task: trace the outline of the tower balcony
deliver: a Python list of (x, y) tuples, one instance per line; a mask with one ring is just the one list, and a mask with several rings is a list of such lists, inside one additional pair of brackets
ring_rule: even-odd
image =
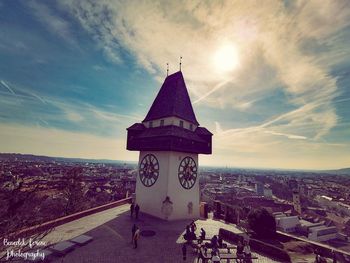
[(152, 128), (146, 128), (141, 124), (135, 124), (128, 128), (127, 143), (127, 150), (136, 151), (175, 151), (192, 153), (203, 154), (212, 154), (212, 134), (206, 129), (202, 127), (198, 127), (195, 131), (193, 131), (172, 125)]

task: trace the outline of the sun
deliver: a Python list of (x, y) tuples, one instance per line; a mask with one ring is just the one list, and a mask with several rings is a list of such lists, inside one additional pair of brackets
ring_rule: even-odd
[(222, 45), (222, 46), (218, 48), (214, 54), (213, 59), (214, 65), (217, 70), (221, 72), (226, 73), (232, 71), (238, 67), (239, 63), (239, 57), (237, 48), (234, 44), (230, 43), (228, 44)]

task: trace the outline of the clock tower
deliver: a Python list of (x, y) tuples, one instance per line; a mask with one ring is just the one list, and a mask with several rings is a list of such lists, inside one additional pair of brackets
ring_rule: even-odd
[(136, 123), (127, 129), (127, 150), (139, 151), (138, 174), (136, 182), (136, 201), (143, 212), (168, 220), (199, 218), (199, 187), (198, 154), (212, 154), (212, 134), (205, 127), (200, 127), (193, 110), (182, 72), (180, 71), (167, 76), (145, 119), (140, 123)]

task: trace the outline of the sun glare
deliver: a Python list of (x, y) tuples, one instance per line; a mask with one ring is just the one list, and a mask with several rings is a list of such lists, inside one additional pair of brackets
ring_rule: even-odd
[(238, 51), (235, 45), (231, 44), (227, 44), (222, 46), (215, 52), (215, 53), (213, 57), (214, 63), (214, 65), (217, 70), (221, 72), (228, 72), (234, 70), (239, 64), (239, 60)]

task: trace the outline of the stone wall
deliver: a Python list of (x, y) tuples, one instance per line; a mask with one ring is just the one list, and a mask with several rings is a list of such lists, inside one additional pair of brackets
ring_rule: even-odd
[[(250, 238), (249, 241), (250, 246), (252, 250), (262, 254), (264, 254), (271, 258), (285, 262), (291, 262), (291, 260), (289, 254), (285, 251), (277, 247), (252, 238)], [(225, 240), (235, 243), (239, 242), (238, 241), (242, 236), (234, 233), (225, 229), (220, 228), (219, 231), (219, 236), (223, 238)]]

